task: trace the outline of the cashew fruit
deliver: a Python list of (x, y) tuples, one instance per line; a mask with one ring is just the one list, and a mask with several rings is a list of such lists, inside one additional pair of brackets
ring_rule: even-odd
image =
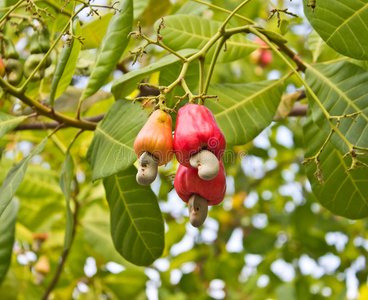
[(140, 157), (144, 152), (148, 152), (158, 159), (158, 166), (166, 164), (173, 158), (174, 151), (173, 153), (172, 126), (172, 120), (170, 115), (160, 110), (156, 110), (149, 118), (137, 136), (134, 143), (134, 149), (137, 156)]
[(0, 76), (2, 79), (5, 75), (5, 65), (0, 55)]
[(216, 205), (222, 202), (224, 198), (226, 190), (226, 176), (224, 166), (222, 160), (220, 160), (220, 166), (219, 171), (216, 177), (212, 180), (205, 180), (201, 179), (198, 175), (198, 170), (180, 165), (176, 174), (174, 182), (174, 186), (176, 191), (179, 196), (184, 202), (188, 203), (193, 194), (197, 194), (206, 199), (209, 206), (210, 205)]
[(6, 60), (5, 66), (5, 70), (9, 84), (16, 86), (21, 82), (23, 75), (23, 67), (21, 63), (16, 59), (12, 58), (10, 58)]
[(204, 149), (211, 152), (220, 160), (224, 153), (226, 146), (225, 138), (222, 132), (218, 126), (212, 113), (208, 108), (202, 105), (192, 104), (187, 104), (178, 111), (173, 145), (176, 157), (180, 164), (181, 164), (188, 168), (194, 168), (190, 163), (190, 157)]
[[(30, 77), (30, 76), (34, 70), (38, 65), (40, 63), (44, 56), (44, 54), (40, 53), (38, 54), (33, 54), (29, 56), (25, 62), (24, 67), (24, 74), (26, 78)], [(42, 79), (43, 79), (44, 75), (45, 75), (46, 61), (39, 69), (32, 78), (31, 81), (38, 81)]]
[[(265, 49), (258, 49), (251, 53), (250, 57), (252, 62), (259, 65), (263, 67), (265, 67), (271, 64), (273, 60), (273, 55), (271, 50)], [(256, 42), (262, 47), (268, 47), (268, 45), (262, 40), (258, 37), (257, 37), (253, 40)]]

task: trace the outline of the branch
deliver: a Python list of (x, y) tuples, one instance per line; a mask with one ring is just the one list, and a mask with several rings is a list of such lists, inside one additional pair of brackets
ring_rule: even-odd
[(54, 120), (61, 124), (64, 124), (65, 126), (74, 127), (86, 130), (91, 130), (91, 131), (95, 130), (97, 124), (92, 122), (79, 120), (71, 118), (54, 111), (51, 109), (45, 106), (39, 102), (34, 100), (25, 94), (21, 91), (8, 84), (5, 80), (0, 77), (0, 87), (2, 87), (4, 91), (17, 98), (30, 107), (40, 115), (42, 115)]
[(291, 117), (297, 117), (306, 116), (308, 107), (307, 103), (302, 105), (298, 105), (294, 106), (292, 110), (290, 112), (288, 116)]
[(79, 205), (77, 201), (73, 201), (75, 202), (75, 210), (73, 216), (74, 221), (71, 240), (69, 248), (65, 249), (63, 253), (57, 269), (51, 282), (49, 286), (42, 297), (41, 300), (47, 300), (50, 294), (55, 287), (58, 281), (62, 271), (70, 250), (73, 243), (76, 231), (77, 220), (79, 209)]
[[(34, 123), (22, 124), (15, 128), (14, 131), (31, 130), (42, 130), (53, 129), (59, 126), (61, 124), (58, 122), (46, 122), (40, 123), (42, 122), (36, 122), (38, 123)], [(86, 118), (80, 121), (88, 122), (92, 122), (97, 123), (102, 120), (105, 115), (106, 114), (102, 114), (94, 116)], [(73, 127), (69, 125), (65, 125), (61, 128), (66, 128)]]

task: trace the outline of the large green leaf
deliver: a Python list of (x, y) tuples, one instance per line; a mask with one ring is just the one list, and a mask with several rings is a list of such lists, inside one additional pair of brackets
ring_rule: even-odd
[(93, 170), (92, 176), (92, 180), (100, 179), (111, 175), (127, 168), (132, 165), (137, 158), (133, 146), (135, 138), (143, 126), (147, 119), (147, 114), (143, 111), (139, 105), (134, 105), (131, 101), (119, 100), (112, 105), (104, 118), (98, 125), (95, 131), (93, 139), (87, 153), (87, 159), (92, 166)]
[(156, 196), (148, 186), (140, 186), (136, 181), (136, 169), (133, 165), (125, 171), (115, 174), (103, 180), (106, 193), (106, 197), (110, 207), (111, 215), (111, 231), (112, 237), (116, 250), (127, 260), (137, 265), (147, 266), (162, 255), (164, 248), (164, 222), (158, 204)]
[(109, 216), (108, 208), (102, 207), (97, 202), (92, 205), (88, 206), (86, 213), (81, 221), (83, 228), (83, 236), (85, 241), (98, 253), (108, 261), (112, 261), (120, 264), (128, 268), (136, 267), (131, 264), (121, 257), (121, 255), (117, 252), (115, 248), (110, 234), (108, 234), (111, 230), (110, 231)]
[[(368, 96), (367, 92), (368, 80), (368, 72), (364, 69), (354, 64), (346, 62), (341, 62), (333, 64), (318, 64), (308, 68), (306, 74), (306, 80), (309, 86), (310, 86), (330, 115), (335, 116), (340, 116), (361, 111), (362, 113), (355, 118), (356, 122), (350, 119), (342, 119), (340, 123), (339, 129), (347, 138), (352, 143), (357, 146), (368, 147), (368, 139), (366, 138), (368, 134)], [(314, 122), (323, 130), (325, 134), (329, 133), (330, 127), (324, 115), (319, 107), (308, 93), (308, 98), (311, 104), (312, 111), (311, 111)], [(340, 151), (348, 151), (347, 147), (339, 137), (335, 136), (332, 140)]]
[(149, 278), (142, 270), (132, 269), (128, 269), (118, 274), (110, 275), (104, 278), (103, 281), (104, 285), (108, 287), (118, 299), (136, 299), (138, 295), (144, 292), (146, 283)]
[[(127, 73), (114, 82), (111, 90), (114, 95), (116, 99), (120, 99), (130, 94), (137, 88), (139, 83), (146, 77), (151, 74), (165, 69), (176, 63), (181, 60), (178, 57), (171, 54), (171, 55), (166, 56), (158, 61), (140, 69), (133, 71)], [(196, 50), (187, 49), (177, 52), (184, 57), (194, 54)]]
[[(321, 168), (323, 172), (323, 179), (324, 183), (320, 184), (318, 180), (314, 175), (317, 166), (313, 162), (306, 166), (308, 178), (311, 184), (313, 193), (321, 204), (335, 214), (347, 217), (353, 219), (363, 218), (368, 216), (368, 173), (367, 169), (359, 169), (346, 173), (345, 170), (349, 168), (351, 162), (351, 158), (341, 159), (344, 153), (335, 147), (334, 143), (328, 142), (319, 158)], [(327, 134), (318, 127), (311, 116), (311, 112), (309, 109), (307, 120), (304, 126), (304, 139), (306, 152), (304, 157), (310, 157), (316, 154), (321, 148), (328, 134)]]
[[(212, 20), (193, 15), (173, 15), (165, 18), (165, 27), (161, 31), (163, 38), (163, 43), (174, 50), (177, 50), (187, 48), (201, 49), (218, 31), (222, 23), (217, 21)], [(227, 50), (221, 52), (218, 58), (218, 63), (229, 62), (242, 58), (257, 49), (258, 49), (259, 45), (247, 39), (241, 34), (237, 34), (230, 37), (226, 42)], [(214, 46), (207, 52), (206, 61), (209, 62), (215, 50)], [(155, 27), (159, 24), (156, 22)]]
[(28, 117), (24, 116), (15, 117), (2, 112), (0, 112), (0, 138), (1, 138), (7, 133), (14, 129), (16, 127), (23, 121)]
[(11, 256), (14, 242), (15, 226), (19, 204), (18, 200), (14, 200), (5, 210), (4, 213), (0, 218), (0, 286), (4, 279), (10, 265), (11, 261)]
[(116, 13), (111, 19), (104, 37), (101, 43), (94, 67), (92, 71), (87, 85), (81, 97), (81, 101), (92, 95), (104, 84), (105, 80), (114, 69), (124, 51), (129, 41), (127, 37), (131, 30), (133, 19), (133, 0), (124, 0), (119, 3), (118, 9), (122, 11)]
[(71, 186), (73, 178), (74, 172), (74, 163), (72, 157), (68, 149), (66, 154), (64, 163), (63, 163), (59, 181), (60, 186), (64, 194), (66, 201), (66, 224), (64, 244), (64, 250), (69, 248), (71, 241), (74, 221), (72, 212), (70, 206)]
[(26, 172), (29, 161), (36, 155), (37, 155), (42, 151), (46, 144), (48, 138), (46, 138), (35, 148), (34, 148), (32, 152), (19, 163), (14, 167), (10, 170), (3, 182), (0, 192), (0, 216), (2, 215), (5, 209), (8, 205), (12, 199), (15, 193), (22, 182)]
[(305, 14), (313, 27), (326, 43), (338, 52), (344, 55), (358, 59), (364, 60), (368, 59), (368, 39), (366, 38), (368, 35), (368, 4), (366, 1), (356, 0), (331, 0), (317, 1), (315, 10), (312, 12), (311, 8), (305, 6), (309, 3), (309, 0), (303, 0)]
[(248, 84), (215, 84), (210, 86), (209, 93), (210, 94), (219, 96), (219, 101), (207, 100), (206, 105), (213, 113), (218, 123), (226, 138), (227, 142), (232, 145), (239, 145), (244, 144), (250, 141), (254, 138), (271, 123), (276, 112), (278, 106), (280, 102), (284, 86), (280, 79), (275, 81), (266, 81)]

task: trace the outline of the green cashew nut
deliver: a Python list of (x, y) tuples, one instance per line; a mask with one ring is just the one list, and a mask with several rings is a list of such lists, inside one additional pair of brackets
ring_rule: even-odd
[[(44, 54), (33, 54), (29, 56), (25, 62), (24, 67), (24, 73), (26, 78), (29, 78), (32, 73), (34, 70), (42, 60), (44, 58)], [(44, 77), (45, 73), (45, 68), (46, 66), (44, 62), (39, 69), (34, 75), (31, 80), (32, 81), (38, 81), (42, 79)]]
[(47, 53), (50, 47), (50, 36), (49, 31), (46, 27), (42, 27), (39, 32), (39, 35), (38, 40), (41, 47), (43, 53)]
[(7, 79), (10, 85), (16, 86), (21, 82), (23, 75), (23, 67), (21, 63), (16, 59), (12, 58), (10, 58), (6, 60), (5, 69), (5, 71), (7, 75)]

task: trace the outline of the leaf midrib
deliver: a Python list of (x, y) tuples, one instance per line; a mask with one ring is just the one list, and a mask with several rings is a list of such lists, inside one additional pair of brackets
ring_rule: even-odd
[(241, 101), (225, 110), (217, 114), (215, 114), (215, 117), (217, 117), (223, 114), (227, 114), (229, 111), (234, 110), (245, 103), (253, 99), (271, 89), (280, 83), (280, 80), (283, 79), (282, 77), (281, 79), (277, 80), (274, 83), (259, 91)]
[(131, 221), (131, 223), (135, 229), (137, 233), (138, 236), (150, 254), (153, 260), (155, 257), (152, 252), (150, 248), (147, 245), (145, 241), (142, 237), (134, 221), (134, 219), (131, 214), (127, 204), (124, 197), (123, 192), (120, 187), (119, 181), (117, 176), (116, 174), (112, 176), (114, 176), (116, 183), (120, 196), (121, 199), (126, 209), (126, 211)]
[(109, 135), (99, 127), (97, 127), (96, 130), (97, 131), (101, 133), (103, 135), (108, 139), (115, 143), (116, 144), (122, 145), (122, 146), (132, 150), (133, 151), (135, 150), (129, 146), (125, 144), (124, 144), (118, 140), (117, 140), (111, 136)]
[[(316, 69), (312, 67), (307, 68), (325, 81), (323, 82), (326, 83), (335, 91), (349, 104), (357, 111), (362, 111), (362, 109), (361, 109), (355, 105), (355, 103), (349, 98), (346, 95), (342, 90), (338, 88), (336, 84), (332, 82), (329, 78), (325, 76), (320, 72)], [(363, 113), (360, 115), (363, 116), (368, 122), (368, 117)]]
[(360, 13), (360, 12), (368, 7), (368, 4), (365, 4), (362, 8), (357, 11), (348, 18), (345, 20), (334, 30), (326, 41), (326, 43), (338, 32), (341, 27), (345, 25), (353, 18)]

